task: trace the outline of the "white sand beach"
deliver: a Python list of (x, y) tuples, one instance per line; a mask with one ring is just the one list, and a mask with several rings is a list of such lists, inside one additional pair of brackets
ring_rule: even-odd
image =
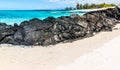
[[(104, 8), (100, 8), (88, 9), (82, 9), (79, 11), (95, 11), (104, 10), (110, 8), (116, 8), (114, 7), (108, 7)], [(78, 11), (77, 9), (76, 11)], [(118, 5), (118, 7), (119, 7), (119, 6)]]
[[(45, 47), (37, 46), (33, 48), (26, 48), (28, 47), (22, 48), (19, 46), (7, 45), (0, 45), (0, 70), (120, 70), (116, 67), (120, 67), (120, 54), (119, 56), (120, 50), (120, 46), (119, 42), (120, 38), (120, 30), (114, 30), (111, 32), (102, 32), (92, 37), (83, 39), (84, 40), (78, 40), (71, 43), (61, 43), (53, 46)], [(116, 26), (117, 28), (120, 26)], [(23, 45), (22, 47), (24, 47)]]
[(120, 50), (120, 43), (119, 45), (120, 40), (120, 36), (119, 36), (105, 44), (104, 45), (103, 47), (99, 48), (88, 54), (84, 55), (80, 57), (71, 64), (67, 65), (68, 66), (63, 66), (63, 67), (56, 69), (59, 70), (120, 70), (120, 62), (119, 58), (120, 60), (120, 54), (119, 56)]

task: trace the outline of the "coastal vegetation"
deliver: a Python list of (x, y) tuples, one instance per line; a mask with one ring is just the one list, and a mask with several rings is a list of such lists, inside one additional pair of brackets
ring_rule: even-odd
[(77, 3), (75, 8), (71, 7), (67, 7), (64, 9), (69, 10), (73, 10), (86, 9), (93, 9), (100, 8), (113, 7), (117, 5), (113, 4), (108, 4), (104, 3), (98, 4), (93, 4), (95, 3), (91, 4), (87, 3), (83, 4)]

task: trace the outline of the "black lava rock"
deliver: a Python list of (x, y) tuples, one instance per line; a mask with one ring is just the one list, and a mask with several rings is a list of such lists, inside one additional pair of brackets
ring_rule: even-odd
[(77, 39), (81, 39), (92, 36), (96, 33), (103, 31), (112, 31), (112, 29), (120, 20), (120, 8), (116, 7), (117, 8), (108, 8), (110, 9), (96, 11), (90, 12), (87, 13), (82, 16), (80, 16), (76, 14), (74, 14), (70, 16), (63, 16), (58, 18), (50, 17), (47, 18), (43, 20), (41, 20), (37, 18), (32, 19), (28, 21), (24, 21), (19, 25), (18, 26), (15, 22), (14, 26), (11, 26), (4, 23), (0, 23), (0, 44), (6, 44), (23, 45), (41, 45), (43, 46), (56, 44), (62, 42), (66, 42), (73, 41)]

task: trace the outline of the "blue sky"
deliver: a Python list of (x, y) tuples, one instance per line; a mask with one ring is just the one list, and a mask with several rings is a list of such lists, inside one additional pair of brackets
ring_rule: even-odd
[(120, 0), (0, 0), (0, 9), (58, 9), (65, 8), (67, 6), (75, 6), (75, 5), (77, 2), (82, 3), (87, 3), (85, 2), (90, 3), (104, 3), (102, 2), (109, 3), (114, 3), (119, 4), (120, 2)]

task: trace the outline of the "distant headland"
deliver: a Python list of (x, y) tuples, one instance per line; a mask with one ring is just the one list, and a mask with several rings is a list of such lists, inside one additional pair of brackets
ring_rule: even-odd
[(87, 3), (83, 4), (78, 3), (77, 2), (76, 7), (66, 7), (65, 10), (74, 10), (87, 9), (95, 9), (102, 8), (113, 7), (118, 6), (116, 4), (112, 4), (104, 3), (96, 4), (92, 3), (92, 4)]

